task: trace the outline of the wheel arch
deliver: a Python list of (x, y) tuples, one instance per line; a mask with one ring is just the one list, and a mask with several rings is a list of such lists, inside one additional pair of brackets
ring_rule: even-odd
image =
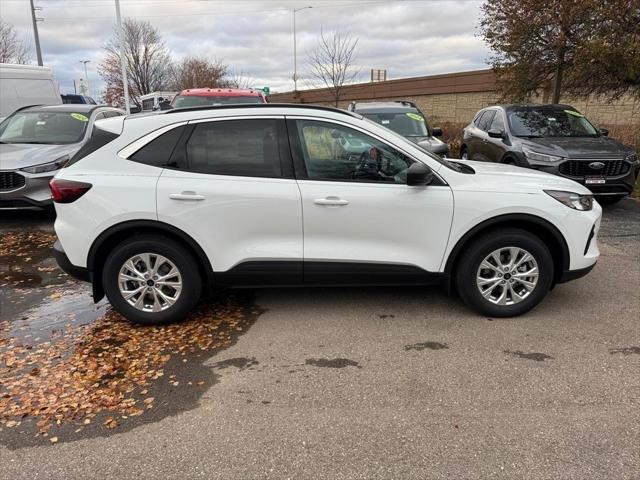
[(118, 244), (127, 239), (140, 234), (154, 234), (166, 236), (182, 244), (192, 253), (197, 261), (200, 275), (204, 282), (203, 291), (207, 291), (214, 284), (214, 274), (210, 260), (197, 242), (185, 232), (164, 222), (152, 220), (132, 220), (113, 225), (99, 235), (94, 241), (89, 251), (87, 259), (87, 267), (90, 272), (93, 288), (93, 296), (95, 303), (104, 297), (104, 288), (102, 284), (102, 270), (107, 256)]
[(554, 284), (558, 282), (563, 272), (569, 270), (570, 260), (570, 254), (568, 246), (561, 232), (550, 222), (540, 217), (529, 214), (504, 214), (485, 220), (472, 228), (460, 238), (448, 256), (444, 270), (449, 280), (448, 288), (451, 288), (451, 280), (461, 253), (468, 244), (481, 235), (503, 227), (518, 228), (531, 233), (541, 239), (548, 247), (552, 256), (554, 265)]

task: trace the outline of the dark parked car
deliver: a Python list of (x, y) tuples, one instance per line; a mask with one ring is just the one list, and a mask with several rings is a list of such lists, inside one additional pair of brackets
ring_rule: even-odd
[(430, 127), (425, 116), (413, 102), (403, 101), (394, 102), (352, 102), (347, 109), (360, 114), (364, 117), (384, 126), (416, 143), (430, 152), (443, 156), (447, 156), (449, 149), (447, 144), (436, 138), (442, 135), (442, 129)]
[(75, 94), (61, 94), (62, 104), (84, 104), (97, 105), (96, 101), (91, 97), (85, 95)]
[(567, 177), (586, 186), (596, 195), (601, 203), (614, 203), (633, 191), (640, 168), (640, 160), (632, 148), (608, 137), (608, 130), (596, 128), (576, 109), (568, 105), (509, 105), (489, 107), (478, 112), (472, 121), (464, 130), (460, 153), (460, 159), (496, 162), (531, 168)]

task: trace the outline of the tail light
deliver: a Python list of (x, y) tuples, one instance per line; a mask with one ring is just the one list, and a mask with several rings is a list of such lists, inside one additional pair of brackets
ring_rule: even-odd
[(87, 192), (92, 186), (92, 185), (88, 183), (62, 179), (53, 178), (49, 183), (53, 201), (57, 203), (71, 203), (75, 201)]

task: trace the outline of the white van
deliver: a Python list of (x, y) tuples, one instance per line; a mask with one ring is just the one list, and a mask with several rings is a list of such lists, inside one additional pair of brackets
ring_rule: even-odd
[(53, 76), (52, 68), (36, 66), (0, 63), (0, 121), (21, 107), (32, 105), (56, 105), (62, 103), (58, 86)]

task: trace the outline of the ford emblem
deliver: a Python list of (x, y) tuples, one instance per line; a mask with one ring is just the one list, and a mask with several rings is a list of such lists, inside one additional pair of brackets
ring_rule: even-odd
[(592, 169), (597, 170), (603, 169), (605, 165), (604, 163), (599, 161), (597, 161), (589, 163), (589, 167)]

